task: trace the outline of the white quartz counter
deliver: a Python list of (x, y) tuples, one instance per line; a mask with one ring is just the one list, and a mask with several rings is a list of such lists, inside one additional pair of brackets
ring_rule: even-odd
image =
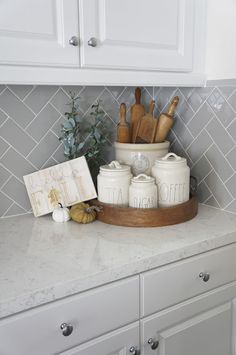
[(147, 270), (228, 244), (236, 242), (236, 216), (208, 207), (199, 205), (199, 215), (194, 219), (185, 223), (168, 227), (156, 228), (130, 228), (107, 225), (97, 221), (91, 224), (81, 225), (71, 221), (63, 224), (53, 222), (50, 216), (37, 218), (30, 215), (0, 220), (0, 318), (18, 312), (79, 292)]

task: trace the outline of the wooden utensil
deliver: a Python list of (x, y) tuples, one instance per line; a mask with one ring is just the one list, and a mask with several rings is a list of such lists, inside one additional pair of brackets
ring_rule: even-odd
[(165, 141), (166, 138), (172, 126), (173, 126), (174, 120), (173, 115), (174, 117), (174, 113), (179, 101), (179, 97), (177, 96), (175, 96), (172, 101), (171, 104), (167, 113), (162, 113), (160, 116), (157, 127), (156, 132), (155, 139), (154, 141), (158, 143)]
[(158, 121), (157, 119), (153, 117), (153, 113), (155, 105), (155, 100), (151, 100), (149, 108), (149, 112), (140, 119), (137, 126), (135, 137), (135, 143), (153, 143), (155, 138), (156, 129)]
[(135, 99), (136, 101), (134, 105), (132, 105), (131, 110), (131, 142), (134, 143), (135, 143), (135, 138), (137, 127), (139, 121), (145, 114), (145, 109), (143, 105), (141, 103), (141, 90), (138, 86), (135, 90)]
[(121, 103), (120, 108), (120, 120), (117, 127), (117, 142), (124, 143), (130, 143), (130, 127), (127, 121), (126, 120), (126, 105), (125, 103)]

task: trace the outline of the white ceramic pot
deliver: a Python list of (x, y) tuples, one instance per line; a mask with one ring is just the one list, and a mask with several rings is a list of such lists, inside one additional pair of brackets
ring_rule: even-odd
[(130, 207), (139, 208), (156, 208), (157, 206), (157, 187), (155, 183), (155, 179), (152, 177), (148, 176), (144, 174), (140, 174), (137, 176), (132, 178), (131, 180), (131, 184), (129, 188), (129, 205)]
[(97, 178), (98, 200), (104, 203), (123, 206), (128, 206), (129, 198), (129, 189), (130, 181), (132, 177), (131, 172), (131, 168), (126, 165), (122, 165), (117, 161), (113, 161), (109, 164), (100, 167), (100, 172)]
[(158, 188), (158, 197), (159, 207), (167, 207), (177, 205), (184, 202), (189, 200), (190, 171), (190, 169), (187, 165), (187, 162), (185, 158), (182, 158), (173, 153), (168, 153), (165, 157), (157, 159), (152, 169), (152, 176), (155, 177)]
[(118, 161), (122, 164), (126, 164), (131, 166), (131, 170), (133, 175), (138, 175), (142, 173), (149, 175), (151, 174), (151, 169), (155, 162), (157, 158), (165, 156), (168, 152), (169, 147), (170, 143), (166, 141), (162, 143), (138, 144), (126, 143), (120, 143), (116, 142), (114, 143), (116, 159)]

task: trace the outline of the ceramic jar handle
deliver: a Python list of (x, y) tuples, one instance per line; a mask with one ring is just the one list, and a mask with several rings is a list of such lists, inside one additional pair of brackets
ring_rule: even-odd
[(108, 163), (109, 167), (114, 168), (120, 169), (121, 167), (120, 163), (117, 161), (112, 161), (109, 165)]
[(167, 154), (166, 153), (165, 157), (162, 158), (162, 160), (168, 160), (169, 157), (174, 157), (176, 161), (177, 160), (180, 160), (182, 158), (178, 156), (174, 153), (171, 152)]
[(148, 175), (144, 174), (140, 174), (138, 175), (132, 179), (135, 180), (140, 180), (138, 179), (142, 177), (145, 178), (145, 180), (150, 180), (150, 177)]

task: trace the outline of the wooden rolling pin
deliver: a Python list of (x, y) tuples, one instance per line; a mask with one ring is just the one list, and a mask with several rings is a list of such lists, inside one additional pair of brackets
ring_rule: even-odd
[(120, 108), (120, 120), (117, 126), (117, 142), (124, 143), (130, 143), (130, 127), (127, 121), (126, 120), (126, 105), (125, 103), (121, 103)]
[(174, 117), (174, 113), (179, 101), (179, 97), (177, 96), (175, 96), (172, 101), (168, 111), (167, 113), (162, 113), (160, 116), (157, 127), (156, 131), (155, 140), (153, 140), (157, 143), (159, 143), (164, 142), (172, 126), (173, 126), (174, 120), (173, 115)]
[(135, 139), (137, 127), (138, 124), (140, 119), (145, 115), (145, 109), (143, 105), (141, 103), (141, 90), (138, 86), (135, 90), (135, 99), (136, 101), (134, 105), (132, 105), (131, 110), (131, 139), (132, 143), (135, 143)]

